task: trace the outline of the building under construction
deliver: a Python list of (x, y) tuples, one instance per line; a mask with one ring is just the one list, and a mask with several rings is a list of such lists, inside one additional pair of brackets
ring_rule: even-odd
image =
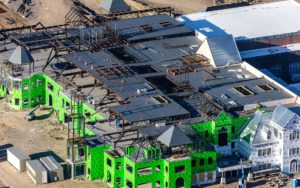
[[(221, 156), (229, 156), (238, 150), (239, 134), (250, 118), (250, 114), (260, 105), (271, 108), (279, 104), (290, 104), (297, 103), (298, 96), (294, 93), (262, 73), (247, 62), (243, 62), (232, 44), (232, 38), (228, 37), (204, 42), (197, 37), (194, 31), (174, 18), (174, 10), (168, 7), (139, 10), (125, 10), (99, 15), (89, 8), (76, 1), (65, 19), (65, 24), (45, 28), (41, 23), (30, 26), (4, 30), (0, 31), (0, 72), (1, 82), (0, 95), (8, 99), (10, 107), (14, 109), (27, 109), (42, 105), (53, 108), (58, 121), (68, 127), (67, 160), (71, 177), (85, 177), (90, 180), (101, 179), (111, 187), (187, 187), (215, 182), (225, 172), (231, 176), (239, 175), (243, 166), (251, 169), (252, 165), (240, 164), (240, 159), (247, 160), (241, 156), (234, 156), (237, 160), (232, 164), (235, 168), (230, 168), (231, 163), (223, 165)], [(227, 49), (222, 50), (221, 40)]]

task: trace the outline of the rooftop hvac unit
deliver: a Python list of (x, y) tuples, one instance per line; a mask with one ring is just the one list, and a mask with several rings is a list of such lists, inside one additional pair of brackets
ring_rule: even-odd
[(137, 89), (137, 94), (140, 95), (147, 94), (147, 89), (145, 88), (141, 89)]
[(154, 125), (157, 127), (162, 127), (166, 126), (166, 122), (159, 122)]

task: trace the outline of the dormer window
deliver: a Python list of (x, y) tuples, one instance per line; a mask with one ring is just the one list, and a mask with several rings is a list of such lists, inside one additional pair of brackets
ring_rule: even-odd
[(294, 140), (299, 139), (299, 132), (293, 131), (294, 132), (290, 133), (290, 140)]
[(271, 139), (271, 132), (270, 129), (267, 133), (267, 140)]

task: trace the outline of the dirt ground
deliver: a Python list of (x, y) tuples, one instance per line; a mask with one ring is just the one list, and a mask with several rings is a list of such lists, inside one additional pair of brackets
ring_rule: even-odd
[(1, 0), (0, 1), (0, 29), (10, 29), (8, 28), (20, 27), (29, 24), (29, 22), (13, 11), (11, 10), (3, 4), (2, 5)]
[[(72, 4), (72, 0), (33, 0), (33, 5), (26, 8), (33, 12), (33, 14), (27, 18), (28, 23), (34, 24), (40, 22), (46, 26), (58, 25), (59, 24), (64, 24), (65, 20), (65, 16), (71, 8)], [(137, 1), (138, 2), (146, 3), (150, 7), (162, 7), (169, 6), (174, 7), (177, 13), (186, 14), (198, 11), (208, 6), (213, 6), (215, 1), (213, 0), (150, 0), (124, 0), (128, 3), (138, 5)], [(28, 24), (23, 17), (25, 15), (17, 14), (16, 12), (20, 5), (22, 0), (0, 0), (2, 2), (9, 8), (15, 12), (9, 13), (16, 15), (8, 15), (24, 25)], [(102, 0), (81, 0), (81, 2), (86, 4), (89, 7), (93, 9), (98, 13), (105, 13), (101, 7)], [(1, 18), (3, 23), (5, 18), (5, 14), (1, 13), (0, 16), (0, 30), (1, 28)], [(270, 2), (275, 0), (253, 0), (259, 2)], [(224, 0), (225, 3), (229, 3), (236, 2), (236, 0)], [(133, 9), (140, 9), (140, 6), (136, 7), (133, 7)]]
[[(27, 18), (26, 18), (29, 23), (29, 24), (33, 25), (39, 22), (46, 26), (50, 26), (55, 25), (64, 24), (65, 20), (65, 16), (69, 11), (71, 9), (72, 1), (70, 0), (32, 0), (33, 4), (30, 6), (26, 7), (26, 9), (31, 11), (33, 14)], [(17, 12), (17, 11), (22, 1), (23, 0), (18, 0), (14, 1), (10, 0), (0, 0), (0, 2), (4, 3), (5, 5), (6, 6), (12, 10), (21, 17), (25, 16)]]
[[(45, 120), (39, 120), (28, 122), (24, 119), (25, 115), (28, 111), (17, 111), (8, 109), (6, 99), (0, 99), (0, 146), (11, 144), (20, 148), (33, 158), (40, 155), (44, 155), (50, 153), (63, 160), (66, 158), (66, 146), (67, 130), (65, 126), (56, 123), (54, 115)], [(12, 187), (13, 188), (36, 187), (29, 178), (26, 173), (18, 173), (7, 161), (3, 162), (0, 162), (0, 187), (2, 182), (3, 185)], [(82, 180), (67, 180), (56, 183), (52, 183), (37, 187), (86, 187), (90, 188), (97, 187), (106, 187), (102, 182), (93, 182)]]
[(212, 6), (213, 4), (213, 0), (162, 0), (164, 1), (158, 0), (140, 0), (138, 1), (143, 2), (155, 7), (159, 7), (170, 6), (174, 8), (175, 8), (175, 10), (181, 13), (185, 13), (185, 14), (194, 12), (199, 10), (208, 6)]
[(32, 154), (38, 152), (43, 152), (52, 150), (59, 156), (63, 159), (66, 158), (65, 153), (65, 149), (66, 147), (65, 142), (67, 135), (67, 131), (66, 127), (55, 123), (55, 119), (53, 115), (49, 119), (29, 122), (24, 119), (25, 116), (28, 111), (19, 111), (11, 110), (7, 108), (6, 99), (2, 99), (0, 102), (0, 145), (7, 144), (9, 143), (17, 146), (21, 148), (28, 154)]

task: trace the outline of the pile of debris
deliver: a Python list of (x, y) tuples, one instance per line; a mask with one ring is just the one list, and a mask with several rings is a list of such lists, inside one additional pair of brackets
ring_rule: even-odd
[(17, 8), (17, 12), (21, 14), (26, 18), (27, 18), (33, 14), (31, 6), (32, 7), (33, 5), (31, 0), (22, 0), (22, 3), (20, 4), (18, 10)]

